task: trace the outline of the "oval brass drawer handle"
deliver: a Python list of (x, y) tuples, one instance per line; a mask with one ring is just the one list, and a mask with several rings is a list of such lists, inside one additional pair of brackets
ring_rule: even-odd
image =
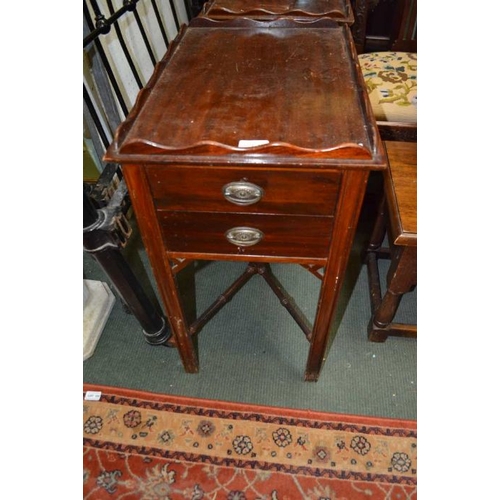
[(254, 245), (258, 243), (263, 239), (264, 235), (261, 231), (255, 228), (247, 227), (235, 227), (228, 230), (225, 234), (226, 239), (231, 243), (237, 246), (241, 246), (245, 247)]
[(225, 199), (234, 204), (242, 206), (250, 205), (258, 202), (264, 194), (264, 190), (258, 186), (249, 182), (243, 181), (235, 181), (237, 182), (232, 182), (225, 185), (222, 190)]

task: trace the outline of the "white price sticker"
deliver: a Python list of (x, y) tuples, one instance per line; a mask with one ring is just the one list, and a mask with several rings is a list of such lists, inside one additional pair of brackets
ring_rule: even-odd
[(88, 401), (99, 401), (101, 397), (101, 391), (87, 391), (84, 399)]
[(269, 140), (240, 140), (238, 144), (238, 147), (243, 148), (247, 148), (259, 146), (269, 144)]

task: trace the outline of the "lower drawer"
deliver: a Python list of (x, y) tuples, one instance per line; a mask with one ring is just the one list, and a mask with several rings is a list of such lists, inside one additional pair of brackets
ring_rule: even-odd
[[(184, 253), (205, 254), (246, 255), (280, 257), (327, 258), (332, 231), (333, 217), (322, 217), (228, 213), (178, 212), (159, 211), (158, 216), (162, 230), (164, 242), (168, 251)], [(263, 234), (262, 239), (252, 246), (237, 245), (228, 240), (227, 234), (232, 228), (254, 228)]]

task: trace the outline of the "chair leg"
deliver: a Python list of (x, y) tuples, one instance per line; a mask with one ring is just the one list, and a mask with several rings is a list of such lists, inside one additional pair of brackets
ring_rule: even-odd
[(413, 289), (416, 284), (416, 260), (417, 256), (416, 247), (407, 247), (401, 246), (395, 248), (390, 268), (388, 272), (387, 281), (387, 290), (376, 308), (373, 312), (368, 328), (368, 337), (370, 341), (377, 342), (384, 342), (389, 335), (416, 337), (416, 328), (412, 325), (408, 325), (408, 329), (401, 325), (394, 325), (393, 320), (403, 295)]
[(374, 225), (368, 244), (367, 252), (378, 250), (381, 246), (383, 242), (386, 232), (385, 213), (386, 208), (385, 195), (381, 195), (379, 202), (378, 200), (377, 215)]

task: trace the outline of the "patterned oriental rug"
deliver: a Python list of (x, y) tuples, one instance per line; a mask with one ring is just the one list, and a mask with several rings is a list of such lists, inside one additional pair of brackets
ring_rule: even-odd
[[(115, 499), (172, 500), (299, 500), (416, 499), (416, 422), (268, 407), (156, 394), (109, 387), (84, 385), (83, 433), (84, 499), (91, 500)], [(98, 399), (86, 401), (85, 396)]]

